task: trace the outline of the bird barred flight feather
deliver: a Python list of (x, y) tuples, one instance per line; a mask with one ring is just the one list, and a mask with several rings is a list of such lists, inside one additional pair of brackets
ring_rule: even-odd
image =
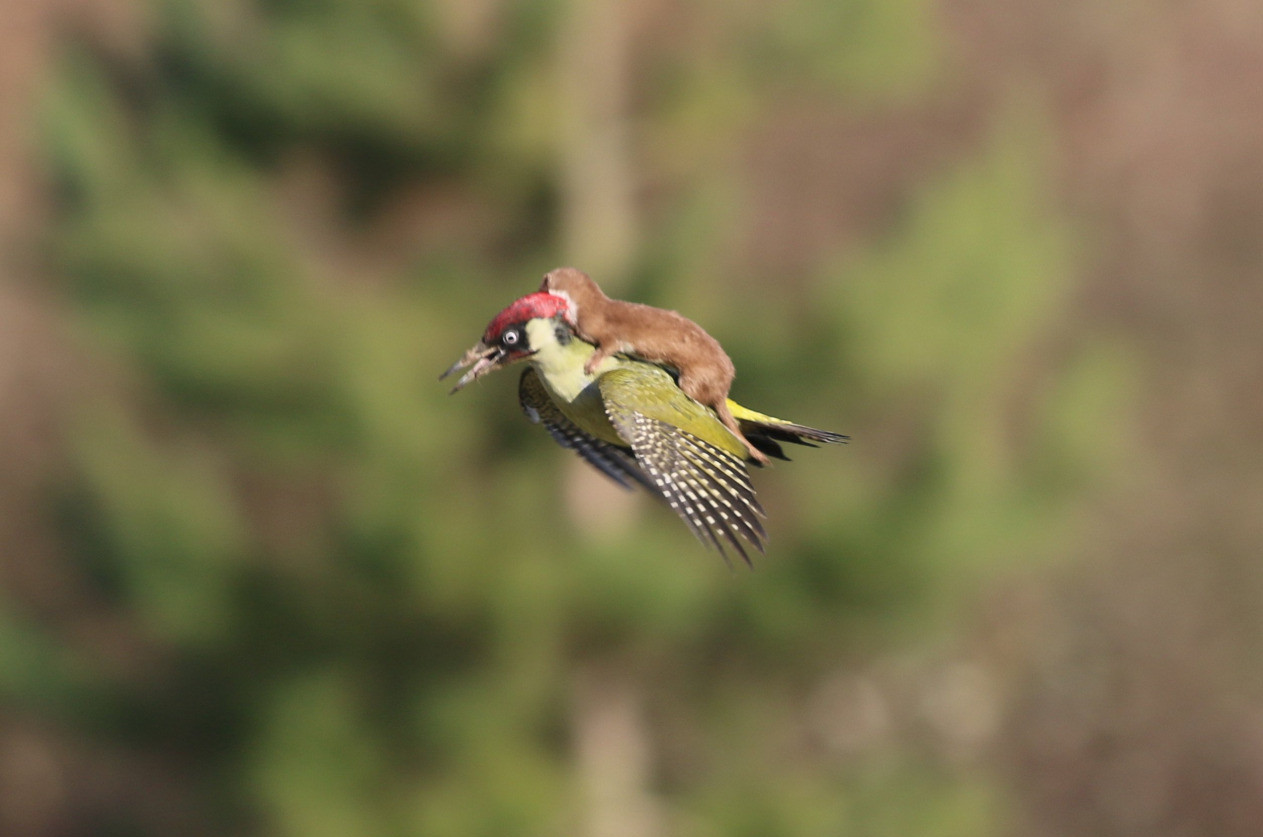
[(528, 366), (523, 372), (519, 384), (519, 401), (529, 420), (534, 423), (542, 423), (552, 436), (561, 446), (575, 451), (587, 462), (625, 489), (632, 490), (634, 486), (628, 480), (633, 480), (651, 492), (657, 491), (654, 481), (638, 466), (634, 457), (629, 451), (601, 440), (585, 432), (567, 419), (547, 393), (534, 368)]
[(734, 444), (735, 451), (720, 449), (660, 417), (673, 411), (675, 398), (688, 398), (677, 390), (670, 390), (670, 396), (656, 401), (637, 397), (644, 394), (642, 376), (629, 370), (618, 369), (604, 374), (597, 381), (604, 400), (606, 413), (619, 435), (628, 442), (637, 461), (653, 481), (657, 491), (703, 543), (715, 546), (726, 559), (725, 542), (733, 547), (747, 564), (752, 563), (741, 539), (763, 552), (767, 533), (760, 519), (766, 515), (756, 498), (746, 467), (737, 452), (742, 448)]
[[(543, 424), (560, 446), (576, 451), (584, 460), (623, 487), (631, 490), (633, 481), (668, 504), (704, 544), (715, 547), (727, 561), (726, 543), (732, 546), (747, 564), (752, 562), (739, 536), (763, 552), (766, 532), (759, 518), (764, 514), (742, 463), (732, 455), (672, 426), (607, 400), (607, 413), (617, 432), (629, 443), (625, 448), (605, 442), (580, 429), (559, 410), (533, 368), (527, 367), (519, 380), (519, 400), (529, 420)], [(616, 379), (610, 389), (617, 391)]]

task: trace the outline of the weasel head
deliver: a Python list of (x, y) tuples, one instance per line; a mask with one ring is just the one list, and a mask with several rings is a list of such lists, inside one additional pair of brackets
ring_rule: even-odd
[(580, 308), (599, 305), (606, 297), (599, 287), (586, 273), (572, 267), (560, 267), (546, 274), (540, 287), (540, 292), (545, 292), (564, 299), (568, 304), (567, 318), (573, 325), (577, 323)]

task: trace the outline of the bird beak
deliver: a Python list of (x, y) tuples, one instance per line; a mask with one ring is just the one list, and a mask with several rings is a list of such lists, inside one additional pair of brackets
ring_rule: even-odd
[(497, 346), (487, 346), (482, 340), (469, 350), (452, 366), (439, 376), (439, 380), (443, 380), (463, 368), (471, 367), (457, 382), (451, 393), (457, 392), (467, 384), (489, 372), (498, 368), (505, 356), (504, 350)]

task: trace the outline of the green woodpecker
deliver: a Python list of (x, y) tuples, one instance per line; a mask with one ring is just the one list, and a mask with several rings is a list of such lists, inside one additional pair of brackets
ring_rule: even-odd
[(715, 547), (727, 561), (726, 543), (750, 564), (744, 542), (764, 551), (763, 510), (756, 498), (746, 466), (752, 459), (746, 441), (768, 456), (786, 460), (780, 442), (811, 445), (846, 441), (846, 436), (803, 426), (752, 411), (728, 399), (725, 405), (737, 422), (744, 439), (731, 432), (712, 409), (687, 396), (671, 373), (658, 365), (622, 355), (605, 355), (592, 369), (587, 366), (597, 347), (576, 337), (565, 296), (540, 291), (517, 300), (491, 320), (481, 340), (439, 378), (468, 367), (452, 393), (482, 375), (524, 359), (531, 363), (519, 380), (519, 400), (530, 421), (543, 424), (562, 446), (569, 448), (626, 489), (637, 483), (666, 502), (704, 544)]

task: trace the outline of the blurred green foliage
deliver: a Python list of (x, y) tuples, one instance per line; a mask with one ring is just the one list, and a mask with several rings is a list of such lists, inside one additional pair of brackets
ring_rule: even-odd
[[(1024, 403), (1018, 386), (1071, 288), (1075, 236), (1049, 208), (1042, 147), (1031, 133), (999, 124), (988, 144), (920, 185), (889, 229), (859, 252), (833, 254), (807, 286), (740, 295), (727, 287), (738, 180), (731, 157), (742, 128), (791, 87), (863, 108), (915, 99), (929, 90), (937, 45), (923, 0), (701, 5), (696, 14), (720, 33), (693, 51), (654, 51), (638, 120), (656, 176), (673, 185), (632, 269), (647, 301), (683, 308), (721, 335), (741, 367), (740, 396), (757, 409), (857, 435), (852, 448), (809, 451), (755, 478), (770, 511), (771, 553), (753, 573), (730, 573), (666, 513), (648, 507), (618, 539), (591, 536), (566, 516), (561, 450), (519, 415), (511, 372), (451, 399), (433, 377), (477, 337), (486, 319), (557, 260), (556, 57), (568, 3), (502, 4), (492, 36), (462, 41), (447, 4), (366, 0), (164, 0), (146, 53), (126, 60), (81, 45), (68, 53), (46, 108), (47, 161), (60, 193), (50, 250), (106, 378), (74, 416), (74, 469), (60, 497), (70, 554), (104, 599), (162, 652), (159, 678), (109, 679), (8, 619), (6, 647), (40, 649), (0, 656), (0, 684), (14, 699), (59, 710), (66, 725), (187, 763), (204, 814), (220, 833), (296, 835), (475, 835), (576, 833), (582, 802), (573, 738), (574, 674), (596, 664), (630, 674), (665, 729), (690, 731), (666, 748), (686, 767), (664, 770), (654, 789), (667, 806), (671, 833), (702, 835), (983, 835), (998, 830), (1004, 805), (986, 777), (948, 774), (919, 752), (887, 752), (847, 762), (784, 755), (813, 683), (888, 644), (922, 639), (991, 571), (1035, 553), (1060, 530), (1066, 496), (1094, 472), (1120, 371), (1089, 350)], [(425, 235), (383, 268), (366, 254), (398, 203), (440, 201), (448, 194), (460, 205), (454, 234)], [(304, 213), (327, 179), (330, 221)], [(83, 690), (112, 710), (97, 716), (81, 707)]]

